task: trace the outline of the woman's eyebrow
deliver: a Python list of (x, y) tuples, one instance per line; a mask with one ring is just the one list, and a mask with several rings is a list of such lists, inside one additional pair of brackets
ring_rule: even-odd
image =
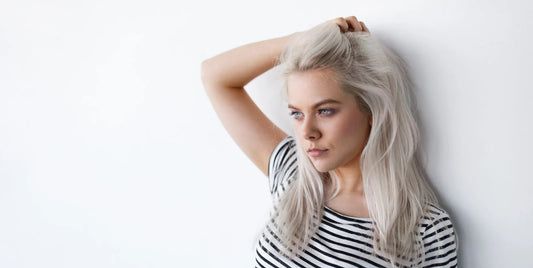
[[(324, 104), (332, 103), (337, 104), (341, 104), (341, 102), (337, 100), (331, 99), (327, 99), (320, 101), (314, 104), (312, 107), (314, 109)], [(298, 109), (298, 108), (290, 104), (288, 104), (288, 108), (294, 109)]]

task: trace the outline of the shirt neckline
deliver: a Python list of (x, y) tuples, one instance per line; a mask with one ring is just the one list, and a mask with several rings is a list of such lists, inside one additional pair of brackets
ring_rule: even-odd
[(324, 204), (324, 209), (325, 215), (329, 214), (331, 216), (331, 220), (335, 222), (346, 223), (372, 223), (372, 219), (371, 218), (350, 216), (342, 214), (332, 209), (325, 205)]

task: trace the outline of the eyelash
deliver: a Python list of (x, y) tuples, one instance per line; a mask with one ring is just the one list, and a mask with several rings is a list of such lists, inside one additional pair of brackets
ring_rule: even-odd
[[(329, 116), (333, 114), (334, 112), (334, 110), (333, 109), (325, 108), (324, 109), (320, 109), (317, 111), (321, 112), (319, 113), (326, 112), (328, 113), (323, 116)], [(301, 114), (301, 112), (293, 111), (288, 114), (294, 119), (298, 120), (299, 118), (296, 117), (297, 114)]]

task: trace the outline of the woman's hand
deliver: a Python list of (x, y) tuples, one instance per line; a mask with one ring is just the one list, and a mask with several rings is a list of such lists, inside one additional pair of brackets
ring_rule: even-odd
[(364, 23), (364, 22), (356, 20), (358, 19), (354, 16), (350, 16), (348, 17), (344, 17), (346, 18), (340, 17), (332, 20), (330, 21), (338, 25), (340, 29), (343, 33), (348, 32), (366, 32), (370, 33), (370, 32)]

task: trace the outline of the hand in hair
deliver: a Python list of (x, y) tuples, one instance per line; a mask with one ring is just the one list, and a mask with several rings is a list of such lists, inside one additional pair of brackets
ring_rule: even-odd
[(331, 22), (336, 23), (339, 27), (340, 29), (343, 33), (348, 32), (366, 32), (370, 33), (369, 29), (366, 26), (363, 21), (358, 21), (356, 17), (354, 16), (350, 16), (349, 17), (345, 17), (345, 18), (341, 17), (331, 20)]

